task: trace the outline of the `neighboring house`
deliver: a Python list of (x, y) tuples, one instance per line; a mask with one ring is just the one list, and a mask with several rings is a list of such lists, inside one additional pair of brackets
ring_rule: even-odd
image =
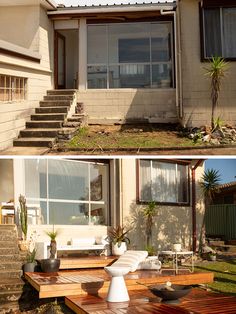
[(26, 195), (28, 207), (29, 236), (34, 229), (40, 234), (40, 239), (46, 240), (45, 229), (51, 229), (54, 223), (59, 232), (59, 241), (66, 243), (74, 236), (81, 237), (87, 237), (93, 235), (106, 235), (108, 225), (114, 226), (121, 224), (131, 229), (129, 235), (131, 239), (131, 247), (141, 249), (145, 248), (145, 225), (142, 210), (152, 199), (157, 202), (157, 215), (154, 219), (153, 236), (153, 246), (158, 249), (170, 248), (173, 243), (180, 241), (185, 248), (196, 247), (201, 227), (204, 211), (204, 205), (198, 183), (204, 170), (203, 160), (194, 160), (190, 159), (180, 160), (169, 159), (163, 160), (142, 159), (138, 160), (132, 159), (79, 160), (67, 159), (33, 159), (0, 159), (1, 180), (0, 185), (0, 202), (5, 202), (13, 198), (17, 209), (19, 194)]
[(178, 1), (166, 0), (94, 1), (74, 0), (60, 0), (61, 5), (57, 5), (53, 0), (16, 0), (9, 5), (9, 1), (3, 0), (0, 4), (0, 103), (1, 112), (0, 123), (0, 150), (8, 146), (24, 126), (26, 121), (45, 94), (46, 90), (55, 88), (76, 89), (78, 101), (83, 102), (91, 123), (155, 122), (167, 123), (180, 121), (184, 125), (201, 125), (209, 122), (211, 110), (210, 83), (204, 74), (205, 60), (214, 55), (220, 55), (230, 60), (230, 70), (223, 86), (218, 114), (227, 122), (234, 123), (236, 117), (235, 100), (235, 69), (236, 45), (235, 26), (236, 7), (234, 1), (226, 0), (184, 0)]
[(236, 206), (236, 181), (234, 181), (232, 182), (226, 183), (221, 185), (218, 187), (218, 191), (215, 195), (213, 201), (214, 204), (235, 204)]

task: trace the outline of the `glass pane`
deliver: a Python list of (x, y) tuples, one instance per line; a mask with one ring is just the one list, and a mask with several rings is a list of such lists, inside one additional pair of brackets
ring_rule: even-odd
[(47, 196), (47, 178), (46, 173), (47, 169), (46, 160), (44, 159), (25, 159), (25, 194), (27, 198), (46, 198)]
[(172, 66), (171, 64), (167, 64), (162, 63), (158, 64), (152, 65), (152, 87), (169, 88), (173, 86), (172, 79)]
[(48, 174), (49, 190), (49, 198), (53, 199), (76, 200), (88, 200), (89, 198), (88, 191), (89, 193), (88, 170), (88, 164), (79, 162), (60, 160), (54, 160), (50, 159), (48, 162), (48, 168), (49, 176)]
[(223, 10), (223, 56), (227, 58), (235, 58), (236, 56), (236, 8), (226, 8), (224, 9)]
[(140, 23), (142, 24), (135, 23), (130, 24), (110, 24), (108, 27), (108, 31), (109, 37), (108, 41), (109, 45), (109, 64), (120, 63), (129, 63), (146, 62), (150, 62), (150, 42), (149, 38), (150, 28), (150, 24), (146, 23)]
[(89, 208), (88, 204), (75, 204), (54, 202), (50, 202), (49, 205), (49, 224), (62, 225), (88, 225), (89, 219)]
[(204, 9), (204, 23), (205, 43), (205, 57), (220, 56), (222, 56), (221, 46), (222, 46), (221, 42), (221, 38), (220, 17), (220, 9)]
[(33, 201), (27, 199), (28, 217), (28, 224), (39, 225), (43, 224), (47, 224), (47, 205), (46, 201), (42, 201), (38, 200), (38, 201), (33, 200)]
[(153, 200), (159, 201), (162, 202), (176, 202), (177, 200), (176, 189), (177, 182), (176, 181), (176, 164), (157, 162), (158, 161), (153, 161), (152, 174), (152, 188)]
[(107, 55), (107, 36), (106, 25), (95, 25), (97, 26), (92, 25), (88, 25), (87, 44), (88, 64), (96, 64), (107, 63), (108, 56)]
[(107, 88), (107, 67), (105, 66), (88, 66), (88, 88), (93, 89), (102, 89)]
[(152, 200), (151, 189), (151, 168), (150, 161), (148, 160), (140, 160), (140, 196), (142, 201), (150, 201)]
[(171, 23), (154, 23), (156, 24), (151, 24), (151, 46), (152, 62), (169, 61), (171, 60)]
[(108, 189), (107, 190), (108, 184), (108, 179), (107, 166), (101, 165), (97, 165), (91, 164), (90, 167), (90, 185), (91, 201), (107, 201)]
[(178, 202), (183, 202), (187, 203), (188, 201), (188, 169), (186, 166), (182, 165), (177, 165), (177, 172), (178, 190)]
[(131, 88), (141, 88), (150, 87), (150, 67), (149, 65), (137, 64), (124, 64), (126, 65), (114, 66), (109, 67), (109, 75), (110, 87)]
[(91, 224), (98, 225), (107, 225), (108, 223), (107, 210), (105, 206), (105, 205), (96, 204), (92, 204), (91, 207)]

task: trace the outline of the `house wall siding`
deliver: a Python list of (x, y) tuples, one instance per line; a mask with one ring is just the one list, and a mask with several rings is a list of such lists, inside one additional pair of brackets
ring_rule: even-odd
[(89, 117), (89, 123), (107, 123), (122, 122), (128, 119), (148, 119), (152, 122), (177, 122), (177, 114), (175, 98), (175, 90), (173, 89), (154, 90), (150, 89), (111, 89), (109, 90), (92, 90), (78, 91), (78, 102), (83, 102), (85, 106), (85, 110)]
[[(199, 8), (199, 1), (191, 0), (183, 0), (179, 2), (180, 10), (181, 53), (182, 63), (182, 74), (183, 106), (183, 124), (191, 126), (198, 126), (206, 124), (210, 125), (211, 111), (211, 101), (210, 80), (206, 77), (204, 67), (206, 67), (208, 63), (201, 62), (200, 47), (200, 31)], [(219, 106), (216, 115), (221, 117), (226, 122), (235, 124), (236, 116), (236, 109), (235, 105), (236, 97), (236, 87), (235, 83), (236, 77), (236, 62), (230, 62), (228, 74), (226, 76), (223, 80), (219, 101)]]
[[(167, 206), (157, 205), (157, 215), (154, 219), (153, 234), (153, 246), (158, 250), (171, 249), (173, 243), (180, 242), (183, 247), (190, 249), (192, 244), (192, 206)], [(123, 223), (127, 228), (131, 228), (131, 232), (129, 234), (131, 238), (131, 246), (136, 249), (144, 249), (146, 241), (145, 232), (145, 225), (141, 210), (146, 206), (136, 204), (136, 159), (122, 159), (122, 181), (121, 185), (123, 189), (122, 193), (123, 197), (123, 201), (121, 207), (122, 214), (121, 214)], [(201, 195), (200, 187), (198, 186), (196, 191), (197, 209), (197, 239), (199, 240), (200, 233), (204, 211), (203, 201)], [(196, 183), (200, 178), (203, 171), (203, 167), (198, 167), (196, 173)]]
[[(15, 76), (28, 78), (27, 99), (23, 101), (0, 102), (0, 151), (12, 145), (13, 141), (18, 135), (20, 130), (25, 128), (25, 123), (34, 112), (34, 108), (39, 107), (39, 101), (42, 100), (47, 90), (52, 88), (53, 52), (53, 29), (52, 22), (48, 20), (46, 12), (44, 9), (38, 6), (26, 7), (11, 7), (9, 11), (7, 7), (1, 7), (0, 20), (0, 38), (11, 43), (28, 49), (29, 51), (38, 52), (42, 57), (39, 63), (27, 60), (23, 58), (11, 56), (5, 53), (0, 53), (0, 74)], [(8, 16), (7, 20), (9, 19), (8, 24), (5, 18), (2, 20), (2, 16)], [(16, 14), (17, 17), (14, 23), (11, 22)], [(6, 35), (9, 28), (9, 36)], [(27, 25), (32, 22), (31, 26)], [(25, 29), (25, 24), (26, 26), (27, 32)]]

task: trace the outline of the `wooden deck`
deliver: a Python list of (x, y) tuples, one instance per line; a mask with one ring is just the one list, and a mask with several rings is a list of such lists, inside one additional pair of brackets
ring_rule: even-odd
[(106, 295), (104, 294), (99, 294), (99, 296), (74, 296), (66, 297), (65, 300), (66, 305), (74, 312), (78, 314), (134, 314), (138, 313), (147, 314), (236, 314), (236, 297), (230, 296), (209, 292), (199, 289), (192, 289), (191, 293), (187, 296), (181, 299), (181, 303), (177, 305), (173, 305), (160, 303), (160, 299), (155, 297), (148, 290), (129, 292), (130, 296), (130, 301), (121, 303), (110, 303), (105, 301)]
[(103, 268), (110, 265), (115, 261), (117, 260), (117, 257), (113, 256), (91, 256), (87, 257), (61, 257), (60, 260), (60, 269), (79, 269), (98, 268)]
[[(49, 273), (25, 273), (25, 278), (39, 293), (39, 298), (58, 297), (63, 296), (82, 295), (98, 293), (107, 293), (110, 281), (110, 278), (103, 269), (93, 269), (89, 270), (67, 271), (61, 271), (57, 273), (47, 274)], [(142, 290), (148, 289), (143, 285), (148, 285), (158, 283), (164, 283), (168, 281), (178, 284), (185, 284), (189, 285), (213, 282), (213, 273), (209, 272), (194, 273), (190, 273), (175, 275), (171, 271), (168, 275), (166, 271), (161, 275), (154, 270), (139, 270), (125, 276), (125, 281), (129, 291)]]

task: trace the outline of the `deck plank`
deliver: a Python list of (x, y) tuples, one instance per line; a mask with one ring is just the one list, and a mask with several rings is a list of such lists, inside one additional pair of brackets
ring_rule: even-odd
[[(39, 293), (39, 298), (56, 297), (75, 295), (81, 295), (98, 293), (107, 293), (110, 282), (110, 276), (102, 269), (88, 269), (90, 270), (64, 271), (60, 271), (57, 273), (25, 273), (25, 278)], [(140, 270), (124, 276), (128, 291), (147, 290), (147, 285), (164, 283), (168, 281), (177, 284), (194, 285), (192, 284), (208, 283), (213, 282), (213, 273), (209, 272), (201, 273), (197, 273), (189, 274), (191, 273), (175, 275), (159, 274), (154, 270)]]
[(91, 314), (105, 314), (109, 313), (124, 314), (131, 314), (142, 313), (147, 314), (151, 313), (164, 314), (219, 314), (236, 314), (236, 297), (232, 296), (209, 292), (199, 289), (192, 289), (191, 293), (187, 296), (181, 299), (181, 303), (178, 305), (169, 305), (160, 303), (160, 299), (152, 295), (149, 291), (145, 290), (133, 291), (129, 292), (130, 296), (130, 302), (116, 303), (105, 302), (106, 294), (100, 294), (97, 296), (70, 296), (65, 298), (66, 305), (76, 313)]

